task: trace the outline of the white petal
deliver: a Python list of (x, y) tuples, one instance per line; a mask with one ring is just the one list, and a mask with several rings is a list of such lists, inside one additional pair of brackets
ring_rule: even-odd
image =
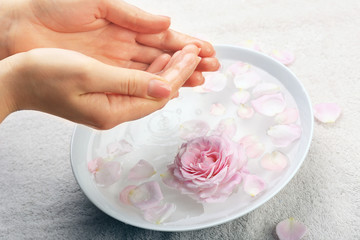
[(105, 187), (109, 186), (113, 184), (119, 180), (121, 176), (121, 165), (119, 162), (115, 161), (107, 161), (109, 162), (104, 162), (95, 174), (95, 180), (97, 184), (103, 187)]
[(293, 53), (289, 51), (285, 50), (283, 51), (275, 50), (271, 52), (270, 56), (271, 56), (285, 65), (289, 65), (293, 63), (295, 59), (295, 57)]
[(153, 166), (148, 162), (144, 160), (140, 160), (134, 167), (129, 170), (128, 179), (131, 180), (136, 180), (140, 181), (149, 178), (155, 174), (156, 174), (156, 172)]
[(301, 127), (295, 124), (291, 124), (289, 125), (277, 125), (273, 126), (268, 129), (267, 133), (270, 137), (273, 143), (276, 147), (286, 147), (296, 140), (300, 138), (301, 134)]
[(216, 103), (212, 104), (210, 112), (213, 115), (217, 115), (215, 116), (223, 115), (225, 113), (226, 109), (221, 103)]
[(250, 93), (248, 91), (241, 89), (240, 90), (236, 92), (233, 94), (232, 94), (231, 98), (235, 105), (236, 103), (236, 105), (245, 104), (250, 98)]
[(275, 118), (274, 118), (277, 123), (282, 124), (287, 124), (294, 123), (298, 120), (299, 114), (298, 110), (295, 108), (288, 108), (283, 111), (283, 112), (276, 115)]
[(252, 107), (251, 106), (247, 106), (243, 104), (241, 104), (238, 109), (237, 113), (240, 118), (246, 119), (250, 118), (254, 115), (254, 111)]
[(202, 86), (202, 88), (206, 91), (218, 92), (223, 90), (225, 87), (228, 81), (226, 75), (220, 72), (215, 72), (205, 77), (205, 82)]
[(276, 228), (276, 232), (279, 238), (279, 240), (299, 240), (305, 235), (306, 231), (306, 227), (303, 223), (297, 222), (292, 218), (284, 220), (277, 224)]
[(247, 175), (244, 182), (244, 191), (251, 196), (254, 197), (264, 190), (265, 186), (265, 184), (263, 180), (259, 177), (255, 175)]
[(180, 125), (179, 134), (180, 137), (185, 140), (189, 140), (193, 138), (205, 136), (208, 132), (210, 130), (210, 126), (205, 121), (197, 120), (190, 120), (185, 122)]
[(224, 135), (230, 138), (230, 139), (236, 134), (237, 128), (235, 121), (233, 118), (228, 118), (220, 121), (215, 130), (212, 131), (212, 134), (215, 135)]
[(260, 83), (254, 87), (254, 88), (252, 91), (252, 96), (253, 98), (257, 98), (264, 95), (273, 94), (280, 92), (280, 88), (277, 84), (273, 83), (265, 82), (264, 83)]
[(246, 156), (251, 159), (260, 157), (265, 151), (265, 147), (263, 143), (260, 142), (259, 138), (255, 135), (248, 135), (240, 139), (239, 143), (243, 145), (245, 149)]
[(138, 186), (134, 185), (130, 185), (126, 187), (120, 192), (119, 198), (122, 203), (129, 205), (131, 205), (131, 202), (129, 200), (129, 193)]
[(115, 142), (108, 145), (107, 148), (107, 152), (110, 158), (111, 157), (120, 156), (130, 152), (133, 150), (133, 146), (128, 142), (125, 140), (121, 140), (116, 142)]
[(243, 74), (239, 74), (235, 75), (234, 79), (234, 83), (236, 87), (237, 88), (244, 89), (248, 89), (254, 87), (260, 80), (260, 76), (254, 71), (250, 71)]
[(149, 222), (152, 223), (157, 224), (161, 224), (165, 221), (174, 213), (176, 209), (176, 205), (172, 203), (166, 203), (162, 205), (161, 205), (148, 209), (147, 208), (144, 212), (144, 219)]
[(163, 198), (163, 195), (161, 191), (160, 187), (158, 183), (154, 181), (149, 181), (151, 182), (146, 182), (138, 186), (130, 191), (128, 197), (129, 201), (136, 207), (142, 210), (149, 209), (158, 206)]
[(283, 112), (286, 106), (286, 103), (284, 98), (282, 94), (280, 93), (276, 93), (278, 94), (265, 95), (251, 101), (253, 107), (254, 107), (255, 111), (263, 115), (268, 116), (274, 116), (279, 113)]
[(268, 153), (264, 155), (265, 156), (261, 159), (260, 163), (263, 168), (273, 171), (282, 171), (288, 164), (288, 157), (282, 153), (278, 151), (273, 151), (272, 153)]
[(326, 123), (332, 123), (336, 121), (339, 117), (341, 113), (341, 109), (339, 105), (335, 103), (319, 103), (321, 104), (316, 104), (314, 107), (314, 112), (315, 118), (321, 122)]
[(248, 71), (250, 71), (249, 70), (251, 66), (250, 64), (239, 61), (232, 64), (227, 68), (226, 73), (227, 74), (231, 77), (234, 77), (235, 75), (242, 74)]
[(101, 158), (96, 158), (94, 159), (89, 162), (88, 163), (88, 169), (91, 173), (95, 173), (99, 170), (100, 166), (104, 163), (104, 160)]

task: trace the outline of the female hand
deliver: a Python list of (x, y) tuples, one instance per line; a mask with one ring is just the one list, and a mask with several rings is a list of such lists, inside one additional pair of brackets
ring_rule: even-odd
[(3, 3), (1, 10), (7, 12), (1, 14), (3, 23), (7, 23), (8, 32), (3, 39), (4, 43), (0, 45), (4, 46), (0, 51), (0, 59), (16, 53), (23, 52), (36, 48), (59, 48), (77, 51), (111, 65), (134, 69), (145, 70), (158, 57), (164, 53), (172, 54), (190, 43), (196, 44), (201, 50), (199, 54), (202, 59), (196, 71), (185, 85), (190, 86), (200, 85), (203, 81), (201, 71), (216, 71), (220, 65), (214, 55), (214, 49), (210, 43), (168, 29), (171, 20), (166, 17), (153, 15), (145, 12), (120, 0), (62, 0), (58, 1), (40, 0), (28, 0), (16, 1), (8, 0)]
[[(80, 123), (100, 129), (109, 129), (120, 123), (145, 116), (163, 107), (172, 97), (176, 96), (178, 90), (193, 72), (201, 59), (197, 56), (200, 50), (195, 46), (190, 44), (174, 55), (170, 60), (162, 55), (149, 66), (148, 72), (111, 66), (77, 52), (59, 49), (35, 49), (28, 52), (16, 54), (0, 61), (0, 96), (4, 99), (0, 103), (0, 122), (8, 114), (14, 111), (24, 109), (38, 110), (52, 114)], [(161, 72), (157, 75), (149, 72)]]

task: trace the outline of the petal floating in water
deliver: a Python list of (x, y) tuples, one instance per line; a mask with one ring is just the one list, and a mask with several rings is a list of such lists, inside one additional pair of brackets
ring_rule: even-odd
[(264, 190), (265, 186), (265, 184), (263, 180), (259, 177), (255, 175), (248, 175), (245, 177), (244, 186), (244, 191), (251, 196), (254, 197)]
[(220, 72), (216, 72), (210, 74), (205, 77), (205, 82), (202, 86), (202, 88), (206, 91), (218, 92), (223, 90), (225, 87), (228, 81), (226, 75)]
[(301, 127), (295, 124), (291, 124), (289, 125), (276, 125), (269, 128), (267, 132), (268, 135), (271, 139), (273, 143), (276, 147), (286, 147), (288, 146), (296, 140), (300, 138), (301, 134)]
[(128, 198), (129, 202), (136, 207), (142, 210), (150, 209), (150, 208), (158, 206), (163, 198), (163, 194), (162, 193), (159, 185), (158, 182), (152, 181), (148, 182), (146, 182), (129, 191)]
[(111, 157), (121, 156), (132, 151), (133, 149), (133, 147), (128, 141), (124, 140), (119, 140), (121, 141), (114, 142), (108, 145), (107, 148), (107, 152), (110, 158)]
[(156, 174), (156, 172), (154, 168), (149, 162), (144, 160), (140, 160), (134, 167), (129, 170), (128, 179), (131, 180), (135, 180), (140, 181), (149, 178), (155, 174)]
[(298, 120), (299, 114), (299, 113), (298, 109), (294, 108), (287, 108), (282, 112), (280, 113), (275, 116), (275, 121), (279, 124), (287, 124), (294, 123)]
[(231, 98), (234, 104), (238, 105), (243, 104), (245, 104), (250, 98), (250, 93), (248, 91), (241, 89), (240, 90), (236, 92), (233, 94), (232, 94)]
[(278, 151), (273, 151), (272, 153), (268, 153), (264, 155), (260, 161), (261, 166), (266, 169), (273, 171), (282, 171), (288, 164), (288, 157), (282, 153)]
[(260, 83), (254, 87), (254, 88), (252, 91), (252, 96), (253, 98), (257, 98), (262, 96), (265, 95), (274, 94), (280, 92), (280, 88), (278, 84), (267, 82), (263, 82), (265, 83)]
[(254, 71), (248, 71), (247, 73), (235, 75), (234, 79), (234, 83), (236, 87), (236, 88), (243, 89), (249, 89), (253, 87), (259, 83), (261, 78), (260, 78), (259, 74)]
[(226, 110), (226, 108), (220, 103), (215, 103), (213, 104), (212, 104), (210, 112), (212, 115), (219, 116), (224, 114)]
[(152, 208), (146, 209), (144, 211), (144, 219), (150, 223), (161, 224), (165, 221), (174, 213), (176, 209), (176, 205), (172, 203), (165, 203)]
[(205, 121), (197, 120), (190, 120), (185, 122), (180, 125), (179, 134), (180, 137), (185, 140), (189, 140), (196, 137), (201, 137), (206, 135), (210, 129), (210, 126)]
[(254, 107), (255, 111), (263, 115), (272, 117), (279, 113), (283, 112), (286, 106), (286, 103), (284, 98), (282, 94), (281, 93), (277, 93), (277, 94), (264, 95), (256, 99), (251, 101), (253, 107)]
[(239, 117), (243, 119), (247, 119), (251, 118), (254, 114), (254, 109), (250, 106), (246, 106), (248, 105), (241, 104), (238, 109), (237, 113)]
[(119, 162), (115, 161), (107, 161), (102, 163), (98, 170), (96, 171), (94, 175), (96, 183), (100, 186), (105, 187), (109, 186), (113, 184), (119, 180), (121, 176), (121, 165)]

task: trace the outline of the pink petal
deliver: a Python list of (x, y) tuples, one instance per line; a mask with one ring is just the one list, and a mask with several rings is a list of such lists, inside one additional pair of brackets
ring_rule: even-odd
[(135, 180), (140, 181), (149, 178), (155, 174), (156, 174), (156, 172), (153, 166), (148, 162), (144, 160), (140, 160), (134, 167), (129, 170), (128, 179), (131, 180)]
[(153, 207), (154, 208), (146, 209), (144, 211), (144, 219), (149, 222), (152, 223), (157, 224), (161, 224), (165, 221), (174, 213), (176, 209), (176, 205), (172, 203), (165, 203), (165, 204)]
[(244, 182), (244, 191), (251, 196), (254, 197), (264, 190), (265, 186), (265, 184), (263, 180), (259, 177), (255, 175), (247, 175)]
[(265, 151), (265, 147), (264, 144), (262, 144), (256, 135), (248, 135), (240, 139), (239, 143), (244, 145), (246, 156), (251, 159), (260, 157)]
[(197, 120), (190, 120), (185, 122), (180, 125), (179, 134), (180, 137), (185, 140), (189, 140), (193, 138), (205, 136), (208, 132), (210, 130), (210, 126), (205, 121)]
[(96, 158), (94, 159), (89, 162), (88, 163), (88, 169), (91, 173), (95, 173), (99, 170), (100, 166), (104, 163), (104, 160), (101, 158)]
[(224, 135), (230, 138), (231, 139), (236, 134), (237, 128), (235, 121), (233, 118), (228, 118), (220, 121), (215, 130), (212, 131), (212, 135)]
[(107, 152), (110, 157), (120, 156), (130, 152), (133, 150), (133, 146), (128, 142), (125, 140), (122, 140), (115, 142), (108, 145), (107, 148)]
[(234, 83), (236, 87), (237, 88), (244, 89), (248, 89), (254, 87), (260, 80), (260, 76), (254, 71), (248, 71), (247, 73), (235, 75), (234, 79)]
[(158, 183), (154, 181), (149, 181), (151, 182), (146, 182), (129, 191), (128, 198), (129, 201), (136, 207), (142, 210), (149, 209), (153, 207), (158, 206), (163, 198), (163, 195), (161, 191), (160, 187)]
[(277, 224), (276, 228), (276, 232), (280, 240), (300, 240), (306, 233), (306, 227), (303, 223), (297, 222), (292, 218), (284, 220)]
[(268, 116), (274, 116), (279, 113), (283, 112), (286, 106), (286, 103), (284, 98), (282, 94), (280, 93), (276, 93), (278, 94), (265, 95), (251, 101), (253, 107), (254, 107), (255, 111), (263, 115)]
[(207, 90), (206, 90), (202, 87), (204, 86), (196, 86), (192, 88), (194, 92), (199, 93), (207, 93), (211, 91)]
[(298, 120), (299, 114), (298, 110), (295, 108), (288, 108), (283, 111), (283, 112), (276, 115), (275, 117), (275, 121), (280, 124), (287, 124), (294, 123)]
[(301, 127), (295, 124), (291, 124), (289, 125), (277, 125), (273, 126), (268, 129), (267, 133), (270, 137), (273, 143), (276, 147), (286, 147), (296, 140), (300, 138), (301, 134)]
[(234, 93), (231, 97), (232, 101), (237, 105), (244, 104), (250, 99), (250, 93), (248, 91), (241, 89), (240, 90)]
[(245, 41), (241, 43), (238, 44), (239, 46), (252, 49), (257, 51), (262, 52), (262, 48), (260, 44), (252, 40), (248, 40), (246, 41)]
[(265, 83), (260, 83), (254, 87), (253, 91), (252, 89), (252, 94), (253, 98), (257, 98), (264, 95), (274, 94), (279, 92), (280, 91), (280, 87), (276, 84), (268, 82), (263, 82)]
[(225, 113), (226, 109), (221, 103), (216, 103), (212, 104), (210, 112), (213, 115), (217, 115), (215, 116), (223, 115)]
[(202, 88), (206, 91), (218, 92), (223, 90), (225, 87), (227, 83), (227, 79), (226, 75), (220, 72), (216, 72), (210, 74), (205, 77), (205, 82), (202, 86)]
[(237, 113), (240, 118), (246, 119), (250, 118), (254, 115), (254, 111), (252, 107), (251, 106), (247, 106), (243, 104), (242, 103), (238, 109)]
[(285, 50), (283, 51), (275, 50), (271, 52), (270, 55), (272, 57), (279, 61), (285, 65), (289, 65), (293, 63), (295, 59), (295, 57), (293, 53), (289, 51)]
[(249, 70), (251, 66), (250, 64), (239, 61), (232, 64), (227, 68), (226, 73), (233, 77), (236, 75), (245, 73), (245, 72), (249, 71)]
[(122, 203), (129, 205), (131, 205), (131, 201), (130, 203), (128, 196), (129, 198), (129, 193), (138, 186), (134, 185), (130, 185), (126, 187), (120, 192), (119, 198)]
[(119, 162), (115, 161), (109, 161), (103, 163), (95, 174), (94, 173), (96, 183), (100, 185), (101, 186), (106, 187), (111, 185), (119, 180), (121, 176), (121, 165)]
[(288, 162), (288, 157), (282, 153), (278, 151), (273, 151), (270, 155), (270, 153), (265, 154), (265, 156), (261, 159), (260, 163), (263, 168), (274, 171), (281, 171), (287, 166)]
[(321, 122), (326, 123), (334, 123), (339, 117), (342, 111), (339, 105), (335, 103), (319, 103), (321, 104), (316, 104), (314, 107), (314, 114), (315, 118)]

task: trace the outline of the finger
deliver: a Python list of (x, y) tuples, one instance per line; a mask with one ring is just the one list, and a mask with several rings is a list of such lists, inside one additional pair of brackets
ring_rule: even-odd
[(197, 55), (199, 54), (200, 49), (194, 45), (192, 44), (188, 45), (186, 45), (182, 50), (178, 51), (174, 54), (169, 62), (165, 67), (163, 70), (164, 71), (165, 71), (171, 67), (175, 64), (181, 61), (181, 60), (186, 54), (191, 53)]
[(173, 51), (177, 51), (181, 49), (185, 46), (190, 44), (194, 44), (201, 49), (199, 56), (202, 57), (211, 57), (215, 55), (215, 51), (212, 45), (208, 42), (192, 37), (182, 33), (177, 32), (173, 30), (169, 29), (169, 30), (154, 34), (138, 34), (136, 37), (136, 41), (144, 45), (157, 48), (163, 50)]
[(136, 62), (150, 64), (158, 57), (164, 52), (160, 50), (155, 48), (154, 48), (140, 45), (136, 47), (133, 52), (133, 57), (132, 55), (131, 60)]
[(204, 72), (213, 71), (217, 71), (220, 67), (220, 63), (217, 58), (211, 57), (207, 58), (202, 58), (202, 59), (196, 69), (196, 71)]
[(152, 73), (157, 73), (163, 70), (164, 68), (169, 62), (171, 58), (172, 57), (168, 54), (163, 54), (154, 60), (154, 61), (147, 69), (146, 71)]
[(193, 87), (201, 85), (204, 83), (205, 79), (202, 74), (202, 73), (198, 71), (194, 71), (194, 72), (188, 79), (184, 84), (183, 86), (186, 87)]
[(138, 8), (123, 1), (117, 0), (105, 0), (103, 8), (101, 5), (102, 10), (105, 14), (105, 18), (114, 23), (125, 28), (132, 30), (136, 32), (145, 33), (158, 33), (166, 30), (170, 25), (170, 18), (163, 16), (154, 15), (146, 12)]

